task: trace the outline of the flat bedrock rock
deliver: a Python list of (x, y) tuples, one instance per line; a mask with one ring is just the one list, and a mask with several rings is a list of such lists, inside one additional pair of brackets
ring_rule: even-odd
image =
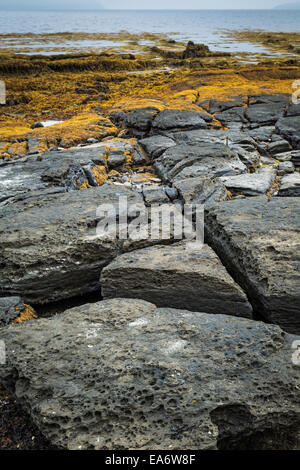
[(150, 449), (154, 450), (191, 449), (216, 449), (224, 441), (241, 442), (266, 433), (271, 429), (275, 436), (279, 430), (287, 435), (298, 435), (300, 422), (299, 371), (291, 359), (293, 351), (291, 344), (296, 337), (285, 334), (279, 327), (250, 320), (223, 315), (211, 315), (167, 308), (156, 308), (153, 304), (140, 300), (114, 299), (74, 308), (50, 319), (41, 319), (19, 326), (12, 326), (2, 329), (0, 335), (7, 348), (7, 364), (0, 367), (0, 383), (15, 393), (17, 400), (25, 407), (40, 430), (51, 443), (65, 449), (95, 449), (118, 450)]
[(207, 210), (205, 229), (208, 243), (212, 246), (232, 276), (242, 287), (247, 294), (255, 311), (262, 315), (271, 322), (280, 325), (283, 329), (296, 334), (300, 333), (300, 277), (299, 273), (300, 257), (300, 210), (299, 197), (279, 197), (268, 199), (264, 196), (223, 202)]
[(38, 157), (34, 156), (30, 157), (24, 162), (15, 162), (0, 166), (0, 204), (4, 205), (16, 201), (33, 197), (37, 193), (58, 193), (80, 189), (81, 185), (85, 183), (96, 186), (97, 182), (92, 171), (93, 167), (97, 165), (105, 165), (104, 155), (108, 158), (110, 168), (115, 168), (124, 164), (125, 160), (124, 152), (130, 153), (134, 156), (138, 152), (138, 148), (128, 140), (116, 139), (110, 139), (105, 142), (94, 145), (61, 152), (57, 151), (48, 152)]
[(249, 173), (241, 175), (233, 176), (221, 177), (220, 179), (227, 189), (235, 193), (239, 194), (243, 194), (247, 196), (256, 196), (260, 195), (265, 194), (271, 189), (273, 182), (275, 178), (273, 173), (269, 172), (261, 172), (259, 173)]
[(103, 298), (125, 297), (142, 299), (154, 302), (157, 306), (164, 307), (183, 308), (188, 310), (201, 312), (229, 314), (251, 318), (252, 308), (248, 301), (246, 296), (239, 286), (234, 282), (212, 249), (205, 244), (202, 249), (193, 248), (193, 242), (176, 244), (171, 246), (157, 246), (135, 251), (118, 257), (111, 263), (103, 269), (100, 280)]
[(270, 104), (257, 104), (249, 106), (245, 113), (246, 118), (252, 123), (256, 123), (260, 125), (266, 125), (275, 124), (276, 122), (284, 113), (286, 105), (285, 103), (274, 103)]
[(160, 177), (167, 182), (180, 181), (187, 178), (206, 175), (213, 176), (234, 175), (240, 173), (245, 173), (247, 170), (246, 166), (242, 163), (237, 154), (227, 146), (221, 143), (215, 143), (211, 144), (207, 143), (197, 143), (193, 145), (189, 144), (180, 144), (174, 147), (170, 147), (158, 158), (154, 161), (154, 166)]
[(47, 194), (28, 200), (16, 202), (2, 208), (2, 216), (0, 220), (0, 234), (1, 258), (0, 275), (1, 295), (19, 295), (30, 304), (44, 303), (74, 296), (99, 289), (99, 275), (103, 266), (112, 260), (120, 251), (122, 243), (116, 239), (105, 239), (96, 236), (96, 227), (100, 219), (96, 212), (98, 207), (103, 204), (110, 204), (119, 213), (119, 197), (127, 198), (128, 204), (144, 204), (142, 196), (122, 186), (106, 186), (59, 194)]
[(172, 129), (205, 129), (207, 126), (202, 116), (203, 113), (199, 112), (192, 111), (186, 110), (181, 111), (177, 110), (168, 109), (160, 112), (153, 121), (152, 126), (154, 132), (160, 131), (164, 131)]

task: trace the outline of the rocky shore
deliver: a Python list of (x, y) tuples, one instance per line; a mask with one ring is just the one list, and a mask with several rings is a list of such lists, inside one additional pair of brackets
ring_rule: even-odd
[[(7, 433), (5, 419), (13, 421), (17, 436), (21, 421), (29, 433), (38, 436), (36, 448), (87, 449), (299, 449), (300, 433), (299, 359), (294, 341), (300, 341), (300, 136), (300, 106), (292, 103), (290, 94), (282, 89), (266, 92), (214, 95), (211, 89), (178, 92), (178, 75), (165, 86), (176, 93), (127, 101), (125, 97), (100, 110), (93, 107), (81, 128), (89, 131), (76, 136), (77, 125), (56, 124), (49, 130), (38, 126), (15, 144), (7, 133), (0, 171), (0, 338), (6, 345), (6, 362), (0, 366), (0, 384), (4, 388), (0, 400), (2, 410), (0, 448), (32, 448), (29, 437), (22, 443)], [(205, 237), (204, 246), (191, 248), (187, 239), (177, 239), (173, 231), (167, 238), (159, 231), (154, 239), (148, 231), (139, 239), (117, 235), (102, 237), (95, 231), (101, 217), (96, 209), (108, 205), (117, 216), (117, 229), (121, 227), (120, 197), (143, 213), (149, 226), (153, 220), (153, 208), (167, 206), (181, 212), (185, 205), (204, 205)], [(189, 45), (184, 60), (210, 54), (206, 49)], [(14, 420), (11, 404), (15, 400), (21, 411), (20, 420)], [(75, 136), (62, 142), (63, 131), (72, 129)], [(24, 143), (24, 153), (8, 151)], [(41, 318), (48, 308), (51, 318)]]

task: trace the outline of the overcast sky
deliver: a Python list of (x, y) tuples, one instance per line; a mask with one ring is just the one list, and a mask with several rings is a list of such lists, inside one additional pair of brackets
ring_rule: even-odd
[(0, 8), (5, 9), (17, 9), (21, 10), (28, 9), (81, 9), (95, 9), (102, 5), (108, 9), (161, 9), (224, 9), (236, 8), (240, 9), (247, 8), (271, 8), (279, 4), (285, 3), (285, 0), (210, 0), (209, 2), (206, 0), (121, 0), (34, 0), (0, 0)]

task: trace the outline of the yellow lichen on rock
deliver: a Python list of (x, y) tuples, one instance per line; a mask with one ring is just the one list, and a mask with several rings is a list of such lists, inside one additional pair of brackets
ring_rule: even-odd
[(32, 320), (37, 318), (37, 315), (34, 309), (30, 306), (26, 304), (24, 304), (25, 307), (23, 311), (21, 311), (19, 315), (11, 322), (11, 324), (15, 324), (20, 323), (27, 321)]
[(98, 186), (102, 186), (108, 179), (108, 174), (107, 174), (105, 166), (97, 165), (95, 165), (92, 169), (92, 171), (96, 180)]

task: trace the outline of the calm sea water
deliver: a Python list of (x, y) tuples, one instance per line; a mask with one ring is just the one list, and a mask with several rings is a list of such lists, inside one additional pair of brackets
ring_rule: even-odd
[[(138, 10), (102, 10), (104, 11), (82, 12), (75, 11), (31, 12), (16, 12), (0, 11), (0, 34), (19, 33), (45, 33), (68, 32), (109, 33), (125, 30), (132, 33), (150, 32), (155, 33), (166, 33), (172, 38), (182, 41), (192, 40), (196, 42), (206, 43), (213, 50), (226, 50), (251, 52), (262, 51), (262, 47), (247, 43), (230, 42), (224, 35), (223, 31), (227, 29), (241, 30), (246, 29), (259, 29), (267, 31), (300, 32), (300, 11), (260, 10)], [(99, 51), (114, 44), (109, 41), (109, 45), (101, 42), (92, 45)], [(89, 42), (83, 41), (75, 44), (83, 50), (92, 46)], [(20, 50), (23, 46), (12, 40), (10, 44)], [(44, 44), (46, 53), (48, 45)]]

